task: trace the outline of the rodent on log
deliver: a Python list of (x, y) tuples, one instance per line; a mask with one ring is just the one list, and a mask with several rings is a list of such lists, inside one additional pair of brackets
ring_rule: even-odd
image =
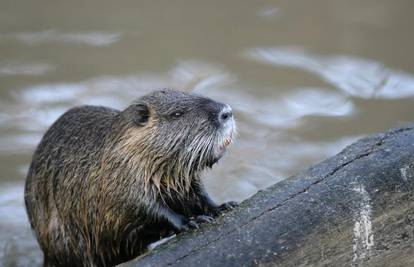
[(218, 206), (208, 195), (199, 177), (205, 168), (210, 167), (221, 158), (232, 141), (235, 130), (235, 123), (230, 106), (195, 94), (167, 89), (153, 92), (138, 99), (122, 111), (105, 107), (85, 106), (73, 108), (61, 116), (44, 135), (34, 154), (26, 180), (25, 193), (25, 203), (30, 222), (44, 255), (44, 266), (111, 266), (132, 259), (144, 251), (148, 244), (165, 236), (172, 231), (178, 232), (197, 226), (197, 222), (208, 221), (222, 210), (231, 208), (236, 204), (231, 202)]

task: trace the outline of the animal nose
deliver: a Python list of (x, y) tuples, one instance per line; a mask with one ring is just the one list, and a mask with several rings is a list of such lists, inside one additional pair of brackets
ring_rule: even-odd
[(224, 108), (223, 108), (219, 114), (219, 119), (220, 123), (224, 124), (226, 122), (232, 118), (233, 116), (233, 114), (231, 109), (228, 105)]

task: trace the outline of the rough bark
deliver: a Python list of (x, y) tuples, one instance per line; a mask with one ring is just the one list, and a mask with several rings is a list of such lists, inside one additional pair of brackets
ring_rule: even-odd
[(122, 266), (339, 266), (414, 266), (414, 126), (409, 126), (362, 139), (348, 147), (339, 154), (296, 175), (259, 192), (245, 201), (236, 209), (223, 215), (212, 223), (204, 225), (199, 229), (184, 233), (139, 258), (125, 264)]

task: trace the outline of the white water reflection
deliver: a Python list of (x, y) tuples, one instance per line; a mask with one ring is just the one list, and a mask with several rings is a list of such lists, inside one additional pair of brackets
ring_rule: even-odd
[(21, 183), (17, 184), (3, 184), (0, 188), (0, 214), (1, 218), (0, 223), (0, 266), (40, 266), (42, 262), (42, 254), (35, 240), (29, 225), (28, 220), (24, 206), (23, 193), (24, 187)]
[(38, 144), (42, 136), (42, 133), (21, 133), (23, 134), (4, 135), (0, 137), (0, 153), (9, 154), (23, 154), (30, 153), (34, 147)]
[(112, 44), (120, 40), (122, 33), (118, 32), (59, 32), (61, 31), (50, 29), (52, 30), (48, 30), (37, 32), (26, 32), (16, 33), (12, 35), (5, 35), (1, 36), (1, 39), (15, 39), (25, 44), (30, 45), (36, 45), (45, 43), (58, 42), (74, 44), (79, 44), (93, 46), (107, 46)]
[(273, 128), (290, 128), (296, 126), (305, 116), (320, 116), (335, 117), (350, 116), (356, 111), (353, 102), (344, 94), (333, 92), (327, 89), (307, 88), (299, 88), (281, 96), (277, 95), (264, 98), (256, 97), (227, 89), (228, 94), (224, 96), (218, 91), (210, 91), (211, 94), (218, 98), (222, 95), (223, 101), (229, 103), (245, 116), (250, 117), (250, 121), (258, 122)]
[(107, 105), (116, 108), (121, 108), (132, 101), (135, 98), (154, 90), (164, 88), (175, 88), (187, 91), (206, 92), (215, 87), (223, 87), (230, 84), (234, 81), (231, 74), (214, 65), (192, 61), (184, 61), (179, 63), (166, 73), (158, 74), (149, 74), (118, 76), (103, 76), (90, 79), (83, 81), (72, 83), (42, 84), (24, 88), (13, 95), (18, 105), (24, 105), (26, 111), (28, 107), (38, 108), (45, 105), (64, 104), (72, 105), (92, 104)]
[(366, 98), (377, 98), (396, 99), (414, 96), (414, 76), (405, 72), (391, 69), (376, 61), (349, 56), (326, 56), (316, 55), (301, 49), (283, 48), (257, 48), (252, 49), (247, 52), (248, 57), (270, 64), (283, 67), (291, 67), (307, 71), (317, 75), (337, 88), (355, 97)]
[(261, 17), (268, 18), (268, 19), (276, 17), (281, 15), (281, 12), (279, 8), (273, 7), (265, 7), (267, 8), (262, 8), (258, 10), (258, 15)]
[(221, 66), (213, 65), (195, 61), (181, 61), (169, 73), (172, 85), (182, 89), (186, 91), (191, 91), (199, 93), (205, 92), (213, 88), (223, 88), (228, 86), (235, 82), (236, 82), (236, 78), (222, 67)]
[(19, 99), (24, 102), (29, 103), (48, 104), (48, 103), (69, 101), (75, 99), (79, 95), (87, 89), (83, 84), (76, 84), (48, 84), (33, 86), (23, 90), (23, 92), (18, 95)]
[(282, 99), (286, 104), (290, 112), (294, 114), (298, 117), (308, 115), (335, 116), (346, 116), (351, 114), (353, 110), (353, 105), (351, 101), (342, 95), (333, 92), (323, 91), (319, 89), (306, 89), (302, 90), (295, 91)]
[[(27, 216), (24, 211), (23, 190), (23, 184), (3, 184), (0, 190), (0, 212), (2, 220), (0, 220), (0, 225), (15, 224), (25, 224), (27, 221)], [(10, 212), (14, 210), (17, 212)]]
[(20, 64), (14, 63), (16, 64), (0, 64), (0, 76), (24, 75), (33, 76), (40, 76), (45, 74), (48, 73), (54, 69), (54, 66), (50, 64), (42, 63), (32, 63), (26, 64), (18, 63)]

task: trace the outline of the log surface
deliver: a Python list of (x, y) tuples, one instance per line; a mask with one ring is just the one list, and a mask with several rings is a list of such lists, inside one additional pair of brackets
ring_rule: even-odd
[(213, 223), (204, 225), (199, 229), (183, 233), (152, 251), (121, 266), (302, 266), (414, 266), (414, 125), (401, 128), (364, 138), (351, 145), (335, 156), (300, 173), (259, 192), (245, 201), (237, 208), (216, 219)]

